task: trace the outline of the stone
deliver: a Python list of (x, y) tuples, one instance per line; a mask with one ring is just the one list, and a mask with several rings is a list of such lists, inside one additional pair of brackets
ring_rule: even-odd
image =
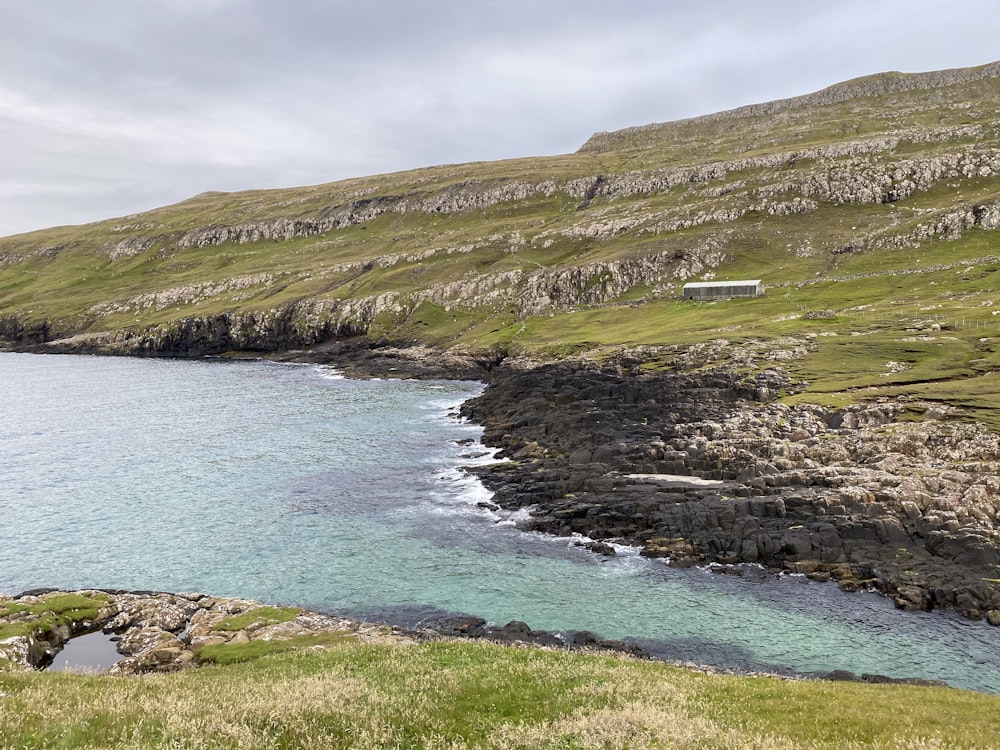
[(824, 679), (832, 681), (839, 681), (860, 682), (861, 678), (856, 674), (847, 670), (834, 670), (824, 675)]
[(35, 640), (26, 636), (17, 636), (0, 641), (0, 657), (23, 669), (31, 669), (37, 666), (42, 660), (44, 656), (44, 650), (40, 648)]
[(615, 548), (609, 544), (596, 541), (590, 541), (585, 543), (577, 541), (576, 546), (581, 546), (597, 554), (607, 556), (609, 557), (618, 555)]
[(910, 611), (918, 611), (930, 609), (930, 604), (927, 598), (925, 591), (916, 586), (900, 586), (897, 590), (893, 598), (894, 603), (897, 608), (904, 609)]

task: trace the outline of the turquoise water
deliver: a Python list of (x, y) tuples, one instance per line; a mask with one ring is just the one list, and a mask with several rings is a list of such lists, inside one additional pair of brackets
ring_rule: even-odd
[(850, 594), (796, 577), (730, 576), (699, 569), (675, 570), (624, 547), (615, 559), (600, 558), (562, 539), (517, 531), (512, 517), (476, 506), (490, 495), (459, 467), (492, 459), (476, 442), (481, 430), (454, 418), (456, 406), (482, 389), (476, 382), (348, 381), (325, 367), (247, 362), (182, 361), (0, 354), (0, 591), (15, 593), (35, 587), (195, 590), (385, 619), (412, 625), (444, 613), (475, 614), (501, 625), (514, 618), (546, 630), (591, 630), (609, 638), (632, 638), (664, 657), (720, 666), (811, 672), (836, 669), (947, 680), (950, 684), (1000, 694), (1000, 630), (940, 613), (906, 615), (877, 595)]

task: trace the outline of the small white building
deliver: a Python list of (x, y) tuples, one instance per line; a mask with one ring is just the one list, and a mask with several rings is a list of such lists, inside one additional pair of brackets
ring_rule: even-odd
[(753, 298), (765, 296), (765, 292), (762, 280), (735, 280), (729, 281), (692, 282), (683, 285), (683, 298), (687, 299), (703, 301), (738, 298)]

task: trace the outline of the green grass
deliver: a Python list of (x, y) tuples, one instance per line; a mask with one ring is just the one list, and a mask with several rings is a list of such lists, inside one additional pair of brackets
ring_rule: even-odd
[(300, 609), (292, 607), (279, 607), (263, 606), (251, 610), (245, 613), (224, 619), (216, 624), (212, 629), (218, 631), (237, 631), (253, 627), (260, 627), (292, 621), (301, 613)]
[(39, 602), (34, 604), (20, 604), (12, 601), (0, 602), (0, 617), (21, 613), (31, 616), (23, 620), (0, 624), (0, 640), (18, 636), (27, 636), (38, 632), (45, 634), (57, 626), (96, 618), (100, 609), (108, 600), (107, 595), (99, 593), (88, 595), (55, 593), (43, 596)]
[(297, 644), (297, 649), (170, 674), (127, 679), (64, 674), (0, 673), (0, 734), (6, 746), (21, 748), (187, 747), (222, 748), (706, 748), (988, 748), (1000, 731), (1000, 698), (960, 690), (799, 681), (703, 674), (653, 662), (465, 642), (437, 642), (407, 645), (367, 644), (346, 640)]
[[(821, 339), (814, 354), (795, 368), (797, 375), (810, 382), (812, 392), (827, 393), (865, 387), (952, 380), (966, 377), (972, 374), (968, 364), (975, 354), (968, 342), (949, 336), (933, 336), (919, 337), (900, 332), (877, 332), (864, 336), (850, 336)], [(896, 372), (887, 363), (894, 363), (907, 368)]]
[(209, 664), (224, 665), (250, 661), (266, 656), (297, 651), (305, 648), (316, 649), (323, 648), (340, 643), (345, 640), (350, 639), (352, 635), (345, 633), (325, 633), (317, 635), (306, 635), (280, 640), (256, 640), (244, 643), (230, 643), (204, 646), (196, 650), (196, 659), (201, 664)]

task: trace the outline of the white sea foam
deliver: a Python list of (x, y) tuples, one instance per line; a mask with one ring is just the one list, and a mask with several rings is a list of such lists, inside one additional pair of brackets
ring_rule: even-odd
[(435, 476), (435, 486), (439, 491), (434, 494), (447, 504), (459, 507), (464, 506), (476, 506), (480, 503), (488, 502), (494, 495), (477, 478), (464, 472), (459, 467), (453, 467)]
[(457, 411), (465, 399), (459, 400), (453, 398), (446, 400), (432, 400), (425, 403), (422, 408), (432, 413), (431, 419), (436, 422), (445, 423), (466, 433), (467, 437), (452, 439), (438, 463), (434, 478), (435, 488), (426, 509), (437, 515), (455, 514), (480, 516), (499, 522), (504, 520), (505, 512), (494, 509), (490, 504), (494, 494), (482, 484), (478, 477), (464, 470), (468, 467), (482, 466), (504, 460), (497, 457), (499, 449), (487, 447), (480, 442), (484, 428), (465, 419)]
[(322, 378), (330, 380), (342, 380), (346, 379), (344, 374), (342, 372), (331, 366), (325, 365), (316, 365), (312, 367), (316, 373)]
[[(498, 511), (498, 515), (502, 515), (499, 524), (507, 526), (519, 526), (530, 521), (531, 515), (531, 511), (535, 509), (535, 506), (529, 506), (515, 510), (506, 510)], [(555, 540), (558, 540), (558, 537), (550, 537)]]

